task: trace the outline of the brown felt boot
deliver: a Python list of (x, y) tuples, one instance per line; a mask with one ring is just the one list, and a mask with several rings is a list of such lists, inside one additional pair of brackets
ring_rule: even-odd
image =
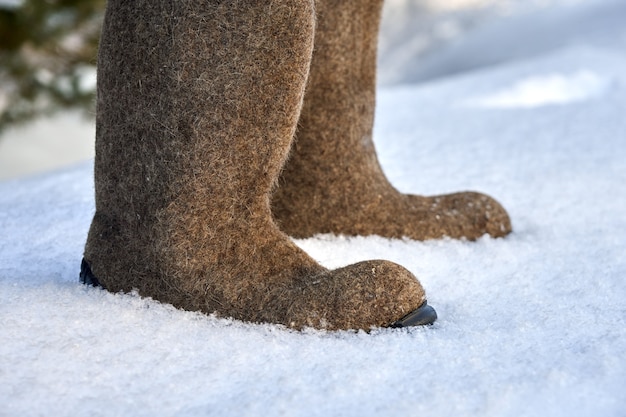
[(291, 145), (302, 102), (311, 59), (315, 20), (312, 0), (239, 1), (233, 2), (189, 0), (109, 0), (99, 52), (97, 130), (95, 170), (96, 210), (87, 241), (81, 277), (83, 282), (99, 284), (112, 292), (138, 290), (139, 294), (181, 307), (249, 321), (279, 323), (293, 328), (362, 329), (392, 324), (413, 311), (424, 311), (424, 290), (412, 274), (400, 266), (386, 261), (367, 261), (330, 271), (320, 266), (275, 226), (270, 213), (270, 194)]
[(318, 233), (331, 233), (351, 235), (378, 235), (397, 238), (404, 237), (420, 240), (444, 237), (476, 239), (486, 233), (496, 237), (507, 235), (511, 230), (510, 218), (500, 204), (488, 196), (470, 192), (430, 197), (401, 194), (390, 185), (379, 165), (372, 140), (372, 129), (374, 113), (377, 34), (382, 4), (382, 0), (354, 1), (332, 0), (317, 0), (317, 25), (311, 71), (292, 152), (279, 181), (279, 185), (272, 202), (272, 210), (281, 230), (295, 237), (308, 237)]

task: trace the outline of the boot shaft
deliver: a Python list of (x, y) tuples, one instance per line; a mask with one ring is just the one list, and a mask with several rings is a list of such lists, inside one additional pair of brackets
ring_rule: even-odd
[(341, 89), (345, 88), (350, 89), (352, 94), (375, 87), (376, 77), (376, 63), (377, 45), (383, 0), (371, 0), (352, 2), (337, 0), (316, 0), (317, 24), (315, 38), (315, 53), (311, 64), (312, 68), (307, 94), (316, 95), (333, 85)]
[(333, 182), (350, 180), (353, 175), (364, 175), (371, 170), (380, 171), (372, 140), (375, 106), (377, 41), (383, 1), (349, 2), (337, 0), (317, 0), (317, 24), (315, 36), (315, 45), (308, 84), (293, 151), (293, 156), (288, 162), (283, 176), (287, 182), (293, 181), (302, 171), (313, 176), (313, 181), (331, 186)]
[(291, 142), (300, 108), (311, 55), (313, 26), (312, 10), (295, 1), (271, 5), (254, 1), (240, 2), (170, 1), (140, 0), (131, 2), (114, 0), (109, 2), (105, 19), (98, 63), (98, 99), (96, 155), (96, 203), (98, 211), (115, 211), (114, 215), (129, 222), (155, 214), (187, 194), (196, 193), (195, 199), (230, 206), (262, 205), (282, 165)]
[(299, 227), (291, 223), (308, 221), (298, 217), (298, 213), (311, 207), (316, 216), (335, 216), (335, 211), (351, 212), (362, 203), (354, 200), (353, 196), (387, 189), (389, 185), (377, 160), (372, 137), (375, 106), (377, 40), (383, 2), (379, 0), (352, 2), (337, 0), (317, 0), (317, 23), (315, 37), (315, 46), (305, 98), (291, 155), (281, 175), (280, 185), (273, 198), (273, 211), (279, 222), (289, 232)]

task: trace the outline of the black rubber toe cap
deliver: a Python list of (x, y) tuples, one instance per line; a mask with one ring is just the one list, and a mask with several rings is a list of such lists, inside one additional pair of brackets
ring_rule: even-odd
[(419, 308), (408, 314), (406, 316), (392, 324), (390, 327), (394, 328), (413, 327), (413, 326), (430, 325), (434, 323), (437, 318), (437, 314), (435, 310), (425, 302)]

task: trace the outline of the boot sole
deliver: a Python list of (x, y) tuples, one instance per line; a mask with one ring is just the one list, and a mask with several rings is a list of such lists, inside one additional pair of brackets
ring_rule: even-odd
[[(401, 319), (395, 322), (389, 327), (394, 328), (400, 328), (427, 325), (431, 325), (437, 320), (437, 312), (425, 301), (419, 308), (408, 314)], [(91, 270), (90, 266), (86, 260), (82, 259), (81, 264), (80, 279), (80, 283), (95, 287), (104, 288), (97, 278), (96, 278)]]

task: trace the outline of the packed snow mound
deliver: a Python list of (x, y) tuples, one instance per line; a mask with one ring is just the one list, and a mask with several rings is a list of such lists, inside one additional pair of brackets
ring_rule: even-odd
[(419, 1), (386, 1), (384, 10), (388, 18), (383, 20), (380, 44), (379, 69), (379, 81), (384, 85), (422, 82), (497, 65), (539, 57), (566, 48), (581, 46), (619, 49), (626, 50), (626, 26), (623, 22), (626, 15), (626, 3), (622, 0), (540, 0), (536, 1), (504, 0), (481, 0), (483, 7), (461, 8), (453, 13), (425, 13), (428, 6)]
[(403, 264), (420, 278), (440, 318), (433, 326), (407, 329), (377, 329), (371, 332), (293, 332), (275, 325), (250, 324), (182, 311), (133, 294), (113, 294), (78, 284), (78, 272), (87, 231), (94, 209), (91, 164), (30, 179), (0, 182), (0, 416), (132, 415), (137, 416), (369, 416), (392, 415), (462, 416), (623, 416), (626, 411), (626, 303), (626, 117), (626, 55), (618, 49), (583, 46), (563, 48), (542, 56), (422, 86), (404, 86), (380, 90), (375, 137), (380, 159), (391, 181), (403, 192), (434, 194), (468, 189), (484, 191), (496, 197), (510, 212), (515, 232), (504, 239), (481, 238), (476, 242), (441, 240), (423, 242), (367, 237), (320, 236), (296, 242), (327, 267), (334, 268), (365, 259), (384, 258)]

